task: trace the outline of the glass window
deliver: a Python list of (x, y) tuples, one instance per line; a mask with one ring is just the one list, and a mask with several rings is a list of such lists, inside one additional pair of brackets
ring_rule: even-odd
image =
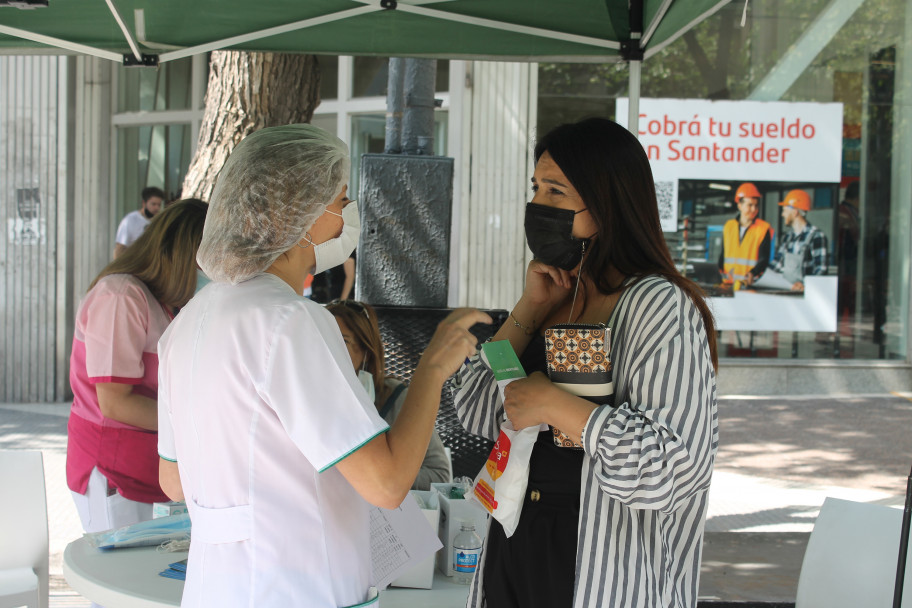
[(335, 135), (337, 132), (337, 115), (334, 113), (330, 114), (314, 114), (311, 121), (311, 124), (331, 133)]
[(388, 69), (388, 59), (384, 57), (354, 57), (352, 92), (353, 97), (385, 96), (387, 91)]
[(445, 60), (437, 60), (436, 75), (435, 92), (445, 92), (449, 91), (449, 70), (450, 68), (449, 61)]
[[(797, 223), (779, 205), (793, 189), (805, 191), (807, 209), (798, 214), (824, 236), (816, 241), (826, 253), (812, 262), (835, 280), (835, 331), (756, 331), (729, 329), (720, 332), (720, 356), (811, 359), (905, 359), (908, 355), (910, 277), (908, 273), (912, 180), (899, 160), (912, 156), (909, 101), (912, 31), (906, 31), (908, 4), (899, 0), (865, 0), (835, 33), (832, 29), (833, 18), (844, 6), (824, 0), (804, 2), (770, 1), (750, 4), (745, 28), (740, 26), (743, 4), (727, 6), (643, 63), (641, 96), (645, 98), (832, 103), (842, 104), (841, 141), (839, 175), (830, 182), (765, 179), (755, 183), (760, 195), (756, 216), (770, 225), (769, 269), (782, 268), (787, 250), (798, 240)], [(677, 225), (666, 229), (666, 240), (680, 268), (703, 285), (713, 297), (731, 297), (735, 285), (724, 282), (719, 266), (726, 250), (725, 226), (741, 215), (734, 196), (744, 181), (720, 174), (717, 179), (678, 179), (669, 204), (677, 209)], [(616, 98), (628, 96), (628, 71), (625, 65), (539, 64), (538, 132), (546, 132), (557, 124), (595, 115), (614, 117)], [(805, 249), (802, 261), (811, 264)], [(790, 297), (806, 297), (802, 291)]]
[(156, 186), (165, 190), (167, 202), (180, 197), (182, 184), (191, 160), (190, 125), (182, 124), (163, 125), (117, 128), (118, 156), (118, 205), (121, 216), (139, 206), (141, 189), (148, 186)]
[(322, 55), (317, 56), (320, 72), (321, 79), (320, 94), (322, 100), (333, 100), (338, 98), (338, 66), (339, 60), (338, 56)]
[(185, 58), (161, 64), (157, 69), (118, 67), (118, 97), (117, 112), (123, 112), (171, 110), (191, 109), (191, 80), (192, 58)]

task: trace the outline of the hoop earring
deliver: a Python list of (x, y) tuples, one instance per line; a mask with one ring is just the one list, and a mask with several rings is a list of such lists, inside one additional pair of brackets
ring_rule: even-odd
[(305, 238), (309, 241), (309, 245), (303, 246), (299, 243), (301, 239), (295, 243), (299, 248), (306, 249), (314, 245), (312, 238), (309, 232), (305, 232), (305, 236), (301, 238), (303, 239)]

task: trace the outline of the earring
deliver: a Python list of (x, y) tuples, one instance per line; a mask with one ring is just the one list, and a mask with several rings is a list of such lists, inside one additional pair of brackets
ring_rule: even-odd
[(303, 247), (300, 243), (301, 238), (299, 241), (295, 243), (299, 248), (306, 249), (314, 245), (312, 238), (309, 232), (305, 232), (305, 236), (302, 239), (306, 238), (309, 242), (309, 244)]

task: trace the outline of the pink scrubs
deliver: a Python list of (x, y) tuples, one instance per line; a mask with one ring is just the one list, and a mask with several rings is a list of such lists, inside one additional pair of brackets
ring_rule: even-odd
[(74, 395), (68, 426), (67, 481), (69, 488), (76, 494), (86, 494), (92, 472), (96, 469), (106, 478), (109, 493), (115, 491), (127, 500), (145, 503), (168, 500), (159, 487), (158, 476), (157, 433), (106, 418), (100, 411), (95, 383), (118, 383), (134, 385), (134, 392), (157, 399), (158, 373), (157, 342), (172, 319), (143, 283), (131, 275), (119, 274), (104, 277), (85, 296), (77, 312), (71, 358), (70, 382)]

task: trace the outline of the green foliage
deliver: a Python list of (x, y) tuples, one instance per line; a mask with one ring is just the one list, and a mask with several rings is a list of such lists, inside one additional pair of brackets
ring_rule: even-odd
[[(642, 63), (641, 96), (658, 98), (745, 99), (831, 4), (830, 0), (755, 0), (749, 3), (745, 25), (741, 26), (743, 1), (733, 2)], [(832, 86), (828, 88), (818, 83), (831, 83), (837, 73), (861, 73), (880, 50), (903, 43), (906, 6), (903, 0), (866, 0), (816, 57), (783, 99), (810, 101), (831, 101), (837, 98)], [(594, 114), (612, 116), (614, 112), (614, 99), (628, 95), (628, 71), (625, 63), (599, 64), (539, 64), (539, 130), (544, 131), (555, 125)], [(860, 98), (861, 90), (852, 92)]]

